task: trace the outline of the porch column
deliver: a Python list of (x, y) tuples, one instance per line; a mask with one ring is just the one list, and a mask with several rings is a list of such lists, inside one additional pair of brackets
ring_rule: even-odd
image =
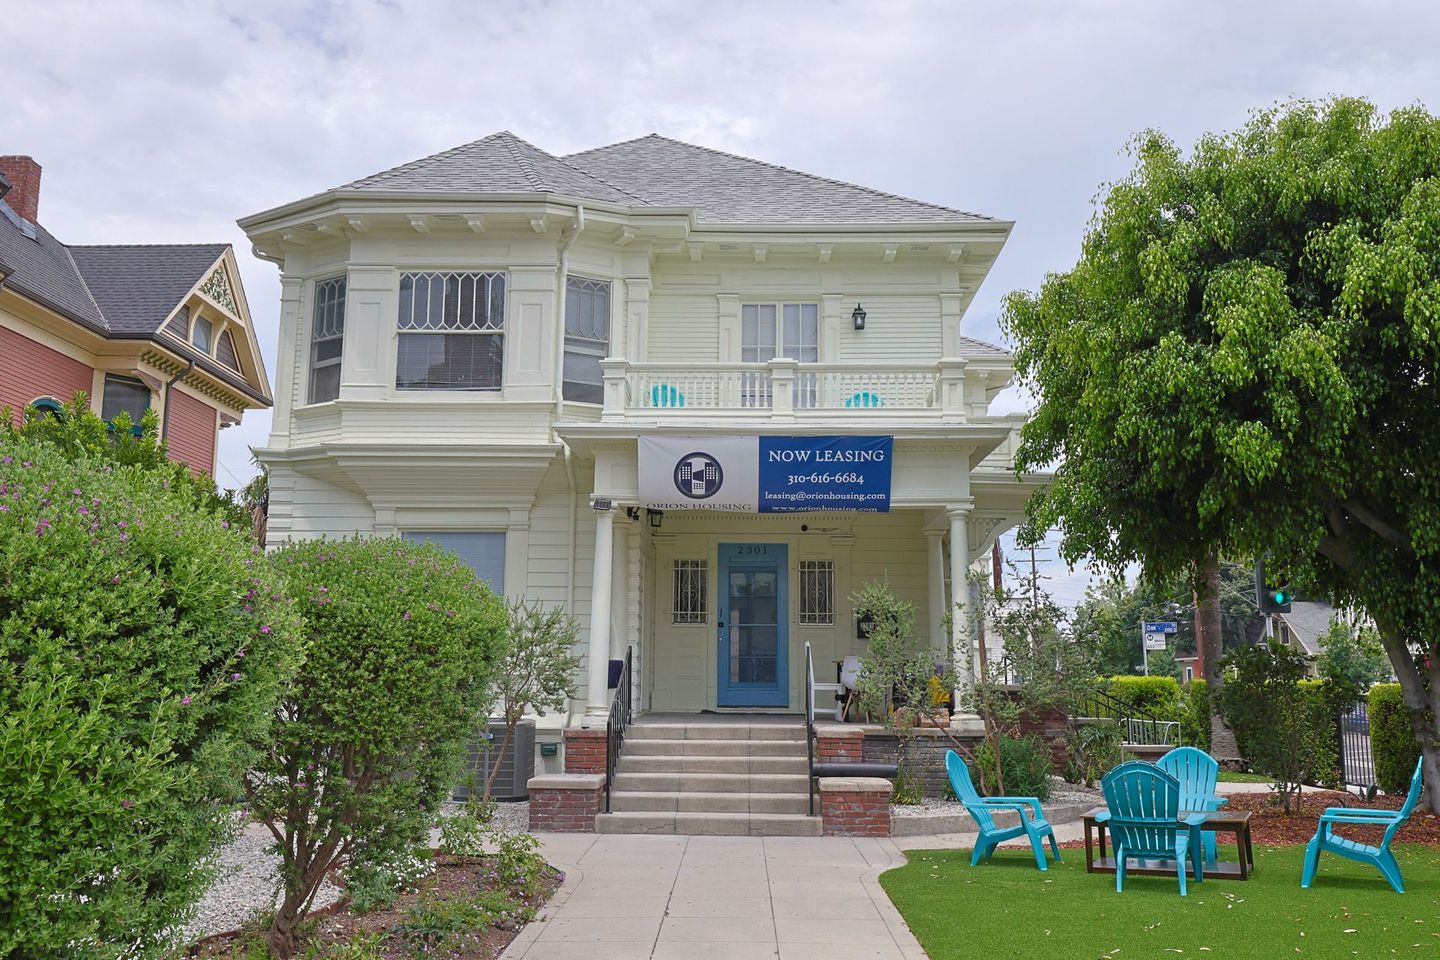
[(969, 509), (965, 507), (953, 507), (946, 510), (950, 531), (950, 578), (951, 584), (950, 607), (955, 676), (966, 687), (973, 685), (975, 679), (971, 651), (970, 620), (971, 616), (967, 575), (968, 565), (968, 521)]
[(947, 600), (944, 576), (944, 531), (940, 530), (927, 531), (928, 584), (929, 602), (928, 606), (930, 638), (931, 646), (938, 652), (943, 650), (945, 638), (943, 634), (944, 615)]
[(609, 667), (613, 562), (613, 509), (595, 511), (596, 522), (592, 576), (589, 628), (587, 701), (585, 719), (587, 725), (607, 719), (609, 707), (607, 680)]

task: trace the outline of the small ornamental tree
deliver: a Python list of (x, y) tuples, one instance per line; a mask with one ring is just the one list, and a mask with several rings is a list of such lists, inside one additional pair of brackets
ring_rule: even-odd
[(1302, 684), (1309, 663), (1305, 655), (1284, 645), (1269, 643), (1235, 652), (1226, 658), (1227, 682), (1221, 690), (1219, 708), (1236, 737), (1243, 757), (1259, 772), (1274, 777), (1285, 813), (1292, 813), (1304, 783), (1331, 782), (1335, 776), (1334, 716), (1330, 699)]
[(239, 825), (234, 806), (243, 773), (256, 760), (280, 685), (291, 671), (299, 637), (298, 620), (254, 547), (218, 514), (195, 510), (190, 498), (141, 465), (119, 466), (9, 435), (0, 437), (0, 881), (0, 958), (62, 957), (83, 960), (164, 956), (214, 875), (214, 856)]
[(282, 694), (275, 709), (271, 747), (246, 781), (246, 798), (275, 839), (281, 861), (282, 898), (266, 937), (272, 957), (295, 956), (299, 928), (326, 874), (347, 859), (379, 862), (423, 841), (434, 810), (458, 780), (466, 741), (482, 726), (491, 705), (493, 673), (505, 640), (505, 605), (462, 561), (434, 546), (391, 538), (310, 541), (286, 546), (271, 556), (306, 624), (305, 665)]
[(508, 604), (508, 637), (505, 652), (495, 671), (495, 692), (502, 704), (505, 733), (484, 786), (483, 799), (489, 800), (497, 774), (513, 740), (515, 730), (527, 712), (533, 711), (543, 716), (546, 710), (562, 710), (574, 694), (574, 680), (581, 660), (573, 653), (578, 634), (578, 623), (560, 607), (547, 608), (537, 601), (517, 598)]

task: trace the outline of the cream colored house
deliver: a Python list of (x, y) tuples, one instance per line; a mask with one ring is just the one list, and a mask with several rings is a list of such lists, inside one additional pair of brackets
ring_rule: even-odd
[[(1006, 351), (960, 334), (966, 307), (1008, 238), (1011, 223), (839, 182), (653, 135), (561, 158), (504, 132), (241, 220), (258, 254), (280, 266), (283, 286), (273, 436), (258, 454), (271, 471), (271, 540), (375, 533), (433, 538), (461, 552), (497, 589), (566, 606), (581, 620), (586, 667), (569, 723), (604, 717), (609, 704), (606, 663), (634, 647), (636, 708), (648, 712), (801, 710), (807, 641), (821, 679), (862, 646), (848, 598), (865, 580), (885, 579), (920, 611), (919, 628), (943, 657), (943, 617), (969, 563), (985, 558), (996, 535), (1016, 523), (1036, 479), (1017, 481), (1009, 461), (1020, 419), (990, 414), (990, 403), (1014, 376)], [(774, 469), (756, 462), (777, 452), (806, 461)], [(973, 670), (972, 653), (957, 655), (960, 682)], [(952, 630), (968, 637), (963, 610)]]

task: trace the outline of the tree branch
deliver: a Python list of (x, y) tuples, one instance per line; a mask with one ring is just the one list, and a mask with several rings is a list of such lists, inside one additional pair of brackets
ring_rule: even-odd
[(1381, 518), (1373, 511), (1363, 505), (1352, 500), (1347, 500), (1343, 505), (1346, 510), (1358, 519), (1369, 529), (1387, 541), (1409, 550), (1412, 546), (1410, 539), (1401, 531)]

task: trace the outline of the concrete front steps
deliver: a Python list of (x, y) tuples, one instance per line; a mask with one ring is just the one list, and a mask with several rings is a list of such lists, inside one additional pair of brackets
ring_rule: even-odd
[(798, 719), (784, 722), (717, 719), (684, 723), (639, 721), (628, 729), (611, 792), (611, 812), (596, 816), (598, 833), (754, 836), (820, 836), (821, 818), (808, 816), (808, 781), (804, 725)]

